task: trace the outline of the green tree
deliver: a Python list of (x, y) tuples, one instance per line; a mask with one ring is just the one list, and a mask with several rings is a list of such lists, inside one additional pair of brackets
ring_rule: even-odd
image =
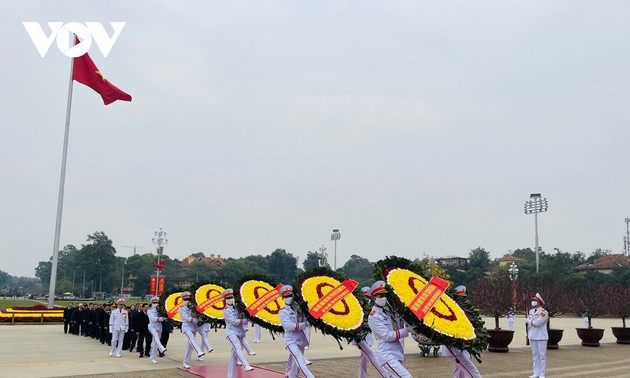
[(305, 259), (303, 262), (303, 269), (304, 271), (308, 271), (316, 268), (319, 267), (319, 254), (316, 252), (308, 251)]
[(364, 258), (360, 256), (353, 254), (347, 262), (343, 266), (341, 270), (347, 278), (351, 278), (359, 282), (359, 287), (367, 286), (371, 285), (374, 281), (373, 275), (374, 269), (375, 264)]
[(277, 249), (269, 255), (268, 264), (269, 267), (273, 267), (273, 271), (270, 271), (269, 274), (280, 282), (285, 283), (292, 283), (297, 275), (297, 258), (283, 249)]
[[(150, 253), (146, 253), (141, 255), (139, 254), (134, 255), (127, 258), (125, 266), (125, 284), (126, 286), (133, 282), (134, 291), (134, 295), (139, 296), (149, 294), (150, 275), (155, 275), (156, 269), (154, 265), (157, 261), (156, 255)], [(120, 282), (114, 286), (119, 288)], [(118, 260), (121, 267), (122, 268), (121, 260)], [(121, 281), (121, 276), (118, 276), (118, 280)]]
[(512, 256), (521, 258), (525, 260), (526, 260), (527, 264), (533, 266), (535, 266), (536, 258), (535, 254), (533, 250), (529, 248), (525, 248), (523, 249), (518, 249), (513, 252), (512, 251)]
[(112, 242), (101, 230), (87, 237), (88, 244), (82, 245), (79, 255), (78, 261), (78, 265), (85, 273), (86, 281), (91, 283), (88, 287), (87, 291), (91, 294), (92, 288), (97, 291), (110, 291), (116, 284), (118, 280), (114, 275), (115, 263), (116, 262), (115, 255), (116, 252)]
[(256, 264), (249, 260), (243, 259), (228, 259), (218, 272), (219, 278), (222, 282), (232, 285), (241, 277), (245, 275), (252, 274), (265, 274), (269, 273)]
[(484, 276), (486, 272), (487, 272), (491, 262), (489, 257), (490, 255), (488, 251), (481, 247), (478, 247), (470, 251), (469, 258), (469, 269), (467, 274), (468, 278), (468, 282), (472, 282), (478, 278)]
[(39, 279), (42, 284), (43, 289), (46, 290), (49, 286), (52, 267), (52, 261), (40, 261), (35, 269), (35, 276)]
[(190, 266), (188, 270), (185, 275), (188, 282), (194, 283), (202, 281), (216, 280), (217, 274), (210, 265), (204, 262), (196, 262)]

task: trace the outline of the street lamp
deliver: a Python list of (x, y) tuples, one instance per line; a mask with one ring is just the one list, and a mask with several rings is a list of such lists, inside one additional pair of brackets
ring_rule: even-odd
[(127, 258), (124, 258), (122, 266), (122, 272), (121, 285), (121, 289), (120, 298), (124, 298), (124, 283), (125, 267)]
[(627, 230), (626, 229), (625, 245), (626, 257), (629, 257), (630, 255), (630, 218), (626, 217), (624, 220), (626, 224)]
[(320, 254), (319, 261), (320, 259), (320, 266), (323, 266), (327, 265), (327, 254), (324, 252), (327, 250), (324, 245), (323, 243), (319, 248)]
[(333, 229), (331, 236), (331, 240), (334, 241), (334, 271), (336, 271), (336, 263), (337, 251), (336, 247), (337, 241), (338, 240), (340, 239), (341, 235), (338, 229)]
[(513, 262), (512, 262), (508, 270), (510, 279), (512, 283), (512, 293), (513, 311), (516, 312), (517, 284), (518, 274), (519, 270), (517, 264)]
[(524, 207), (525, 214), (535, 214), (535, 242), (536, 264), (536, 273), (540, 272), (539, 271), (539, 252), (538, 233), (538, 229), (537, 214), (548, 210), (548, 204), (546, 198), (541, 198), (541, 193), (535, 193), (530, 195), (530, 200), (526, 201)]
[(168, 243), (168, 239), (166, 237), (166, 231), (159, 227), (159, 230), (154, 232), (154, 236), (152, 238), (152, 242), (157, 245), (156, 251), (157, 251), (156, 279), (155, 296), (158, 296), (159, 286), (159, 276), (161, 268), (160, 267), (160, 258), (163, 253), (164, 246)]

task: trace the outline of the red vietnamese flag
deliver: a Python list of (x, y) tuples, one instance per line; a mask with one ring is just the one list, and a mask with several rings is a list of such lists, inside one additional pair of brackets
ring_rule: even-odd
[(101, 95), (105, 105), (107, 105), (117, 100), (131, 101), (133, 97), (121, 90), (106, 79), (86, 52), (84, 55), (74, 58), (74, 65), (72, 79), (91, 88)]

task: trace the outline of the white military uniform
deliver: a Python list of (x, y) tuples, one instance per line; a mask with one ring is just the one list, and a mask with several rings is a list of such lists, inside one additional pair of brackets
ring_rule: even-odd
[(254, 324), (255, 334), (255, 338), (254, 343), (259, 343), (261, 340), (262, 327), (259, 324), (255, 323)]
[(353, 345), (357, 346), (361, 353), (358, 374), (358, 378), (367, 378), (367, 374), (368, 364), (371, 363), (380, 375), (380, 376), (384, 378), (388, 378), (392, 376), (379, 364), (378, 358), (371, 346), (373, 345), (373, 336), (369, 332), (365, 339), (358, 342), (355, 340), (351, 341)]
[(228, 378), (234, 377), (238, 359), (246, 370), (250, 370), (252, 369), (248, 362), (243, 355), (243, 344), (242, 342), (245, 335), (243, 324), (247, 322), (247, 320), (244, 316), (240, 315), (237, 309), (231, 305), (227, 305), (223, 312), (224, 319), (226, 324), (226, 338), (232, 347), (232, 351), (228, 368)]
[(198, 332), (197, 321), (192, 315), (192, 310), (187, 306), (183, 306), (179, 308), (178, 312), (182, 320), (182, 332), (187, 336), (188, 340), (187, 346), (183, 362), (184, 366), (189, 365), (193, 348), (199, 357), (203, 356), (205, 353), (201, 349), (198, 344), (196, 340), (196, 333)]
[(151, 362), (156, 363), (157, 352), (163, 353), (167, 349), (161, 344), (160, 339), (162, 332), (162, 322), (166, 319), (159, 316), (157, 309), (152, 307), (147, 312), (149, 320), (148, 330), (151, 334), (153, 338), (153, 341), (150, 353), (150, 358)]
[[(469, 376), (475, 378), (481, 378), (481, 375), (477, 368), (473, 363), (469, 352), (468, 351), (452, 347), (450, 348), (444, 345), (441, 349), (442, 356), (450, 358), (454, 365), (454, 378), (465, 378)], [(455, 288), (457, 295), (466, 296), (467, 289), (463, 284)]]
[(312, 372), (308, 369), (304, 355), (304, 348), (309, 345), (308, 339), (304, 333), (307, 324), (305, 320), (297, 318), (297, 313), (291, 306), (285, 305), (279, 312), (279, 317), (284, 330), (284, 346), (290, 353), (285, 370), (289, 378), (297, 378), (299, 374), (298, 368), (306, 378), (314, 378)]
[(202, 343), (201, 348), (207, 352), (212, 352), (213, 350), (209, 342), (208, 335), (210, 331), (211, 328), (209, 323), (205, 323), (200, 327), (198, 327), (202, 340)]
[(256, 355), (255, 351), (252, 349), (246, 338), (246, 335), (249, 330), (249, 323), (250, 322), (246, 321), (243, 324), (243, 332), (242, 344), (247, 353), (251, 356)]
[(115, 353), (115, 357), (121, 357), (122, 346), (123, 342), (124, 334), (128, 331), (129, 327), (129, 320), (127, 311), (124, 308), (122, 309), (117, 308), (111, 311), (109, 322), (109, 331), (112, 335), (110, 356)]
[(389, 311), (385, 311), (384, 308), (375, 305), (372, 310), (368, 318), (368, 323), (370, 328), (378, 343), (377, 350), (379, 363), (384, 369), (392, 374), (396, 377), (411, 378), (412, 376), (402, 364), (404, 357), (404, 351), (400, 339), (408, 336), (410, 331), (405, 327), (401, 327), (401, 320)]
[(442, 356), (447, 357), (453, 360), (454, 366), (454, 371), (453, 378), (465, 378), (469, 376), (475, 378), (480, 378), (482, 377), (479, 371), (472, 361), (470, 357), (471, 357), (469, 352), (465, 350), (458, 349), (453, 347), (449, 348), (445, 346), (441, 347)]
[[(528, 314), (527, 323), (528, 321), (528, 339), (529, 337), (533, 358), (533, 378), (539, 377), (542, 378), (546, 376), (546, 355), (548, 338), (547, 323), (549, 318), (549, 314), (546, 310), (539, 306), (530, 310)], [(534, 298), (541, 306), (544, 302), (538, 293)]]

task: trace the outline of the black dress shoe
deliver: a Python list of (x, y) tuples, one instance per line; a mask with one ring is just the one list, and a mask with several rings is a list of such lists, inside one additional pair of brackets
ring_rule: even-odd
[(145, 355), (141, 354), (140, 353), (139, 358), (141, 358)]

